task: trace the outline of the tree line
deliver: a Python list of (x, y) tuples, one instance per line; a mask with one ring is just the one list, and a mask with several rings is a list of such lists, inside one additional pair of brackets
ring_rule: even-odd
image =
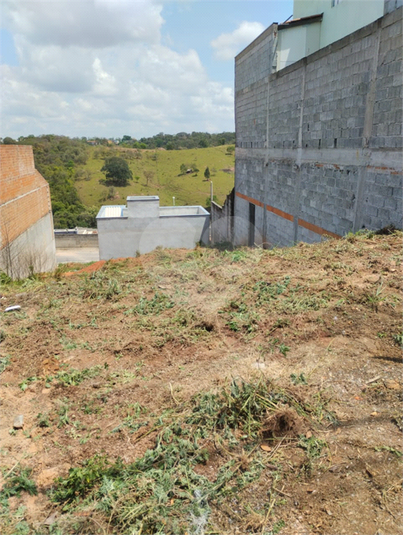
[(129, 135), (125, 135), (119, 140), (119, 144), (128, 148), (149, 149), (164, 148), (167, 150), (174, 150), (200, 148), (205, 148), (215, 146), (235, 144), (235, 132), (224, 132), (216, 134), (211, 134), (203, 132), (194, 132), (190, 133), (181, 132), (175, 135), (165, 134), (162, 132), (152, 137), (143, 137), (137, 140)]
[[(98, 212), (98, 206), (87, 207), (80, 201), (75, 184), (75, 180), (89, 179), (91, 173), (84, 168), (90, 154), (90, 145), (100, 145), (99, 150), (103, 153), (98, 155), (106, 162), (101, 170), (105, 175), (104, 182), (106, 186), (126, 186), (133, 177), (125, 159), (142, 158), (141, 149), (149, 149), (164, 148), (168, 150), (175, 150), (234, 144), (236, 135), (232, 132), (225, 132), (218, 134), (195, 132), (188, 134), (183, 132), (175, 135), (168, 135), (160, 133), (155, 136), (137, 140), (125, 134), (121, 139), (113, 140), (102, 138), (71, 138), (59, 135), (21, 136), (16, 140), (10, 137), (0, 138), (0, 143), (9, 144), (32, 145), (34, 155), (35, 167), (47, 181), (50, 187), (53, 217), (55, 228), (96, 227), (96, 216)], [(121, 147), (139, 149), (135, 151), (121, 151)], [(210, 172), (207, 168), (204, 175), (207, 180)], [(112, 150), (117, 145), (121, 146), (119, 150)], [(146, 177), (148, 183), (151, 177)]]
[(76, 138), (72, 139), (66, 136), (48, 135), (38, 136), (31, 135), (19, 137), (18, 141), (11, 138), (3, 138), (3, 144), (32, 145), (36, 170), (49, 182), (53, 216), (54, 228), (96, 227), (96, 216), (98, 211), (97, 207), (86, 207), (80, 201), (75, 184), (75, 180), (82, 177), (85, 172), (83, 168), (89, 156), (89, 145), (84, 141)]

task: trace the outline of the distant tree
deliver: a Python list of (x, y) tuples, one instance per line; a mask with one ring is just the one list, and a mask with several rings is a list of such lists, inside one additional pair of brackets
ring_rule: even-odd
[(149, 185), (149, 181), (153, 178), (155, 173), (153, 171), (149, 170), (145, 170), (144, 172), (144, 176), (146, 180), (146, 184), (147, 186)]
[(180, 174), (182, 175), (186, 174), (186, 172), (188, 168), (186, 164), (182, 163), (180, 166)]
[(5, 137), (3, 140), (3, 144), (17, 144), (17, 141), (10, 137)]
[(208, 142), (205, 138), (201, 138), (199, 142), (199, 146), (202, 148), (207, 148), (208, 146)]
[(204, 176), (206, 180), (209, 180), (210, 178), (210, 172), (209, 167), (206, 167), (205, 171), (204, 172)]
[(172, 142), (168, 142), (170, 143), (167, 143), (166, 148), (166, 150), (174, 150), (174, 144)]
[(105, 175), (105, 185), (110, 186), (124, 187), (128, 185), (133, 176), (126, 161), (122, 158), (118, 157), (112, 157), (106, 159), (104, 164), (101, 170)]
[(124, 135), (122, 138), (121, 142), (124, 143), (132, 140), (131, 136), (127, 135)]

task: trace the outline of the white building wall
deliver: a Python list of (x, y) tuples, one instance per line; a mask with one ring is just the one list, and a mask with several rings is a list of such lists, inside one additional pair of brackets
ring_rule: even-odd
[(24, 278), (33, 273), (53, 271), (56, 267), (56, 252), (53, 225), (52, 214), (47, 214), (39, 220), (0, 251), (0, 269), (6, 272), (14, 279), (19, 279)]
[(318, 22), (279, 30), (278, 37), (277, 70), (282, 69), (304, 57), (314, 52), (320, 48), (321, 23)]
[(320, 43), (319, 47), (322, 48), (350, 34), (383, 16), (385, 0), (294, 0), (293, 18), (296, 19), (315, 15), (323, 13), (323, 20), (321, 26), (320, 39)]
[(104, 217), (102, 208), (97, 218), (99, 251), (100, 260), (108, 260), (112, 258), (133, 257), (139, 254), (144, 254), (152, 251), (159, 246), (166, 248), (194, 248), (198, 242), (208, 243), (209, 237), (209, 214), (202, 207), (160, 207), (157, 213), (155, 209), (159, 202), (159, 198), (132, 197), (131, 207), (128, 197), (128, 209), (123, 211), (128, 217)]

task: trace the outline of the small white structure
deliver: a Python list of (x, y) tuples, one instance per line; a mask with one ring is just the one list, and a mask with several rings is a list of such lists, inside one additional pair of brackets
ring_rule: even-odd
[(128, 196), (126, 205), (102, 206), (97, 216), (98, 237), (99, 245), (99, 259), (104, 260), (115, 258), (130, 257), (149, 252), (160, 246), (167, 248), (194, 248), (198, 242), (208, 243), (209, 214), (202, 206), (185, 206), (159, 207), (159, 196)]

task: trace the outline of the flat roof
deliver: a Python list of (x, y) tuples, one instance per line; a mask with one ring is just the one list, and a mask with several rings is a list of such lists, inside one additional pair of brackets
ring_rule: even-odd
[(113, 218), (122, 217), (123, 213), (123, 209), (127, 207), (123, 205), (110, 205), (108, 206), (102, 206), (99, 211), (97, 217), (98, 218)]
[(127, 202), (134, 201), (152, 201), (159, 200), (159, 196), (128, 196), (127, 198)]

